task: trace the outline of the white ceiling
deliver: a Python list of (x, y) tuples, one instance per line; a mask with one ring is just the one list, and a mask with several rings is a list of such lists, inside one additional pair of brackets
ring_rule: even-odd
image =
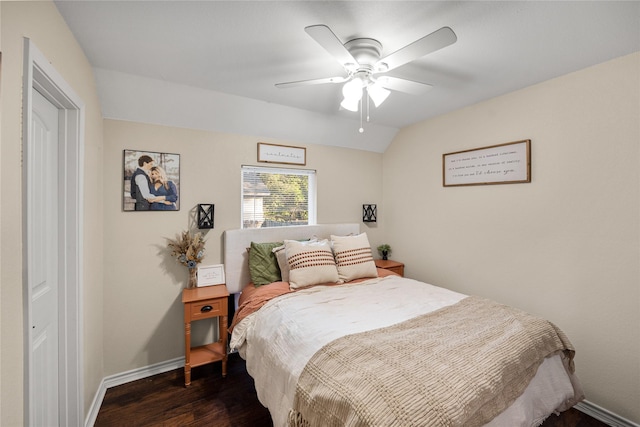
[[(55, 3), (96, 71), (97, 84), (105, 117), (152, 122), (307, 142), (383, 151), (399, 128), (536, 83), (640, 50), (640, 1), (466, 1), (61, 1)], [(362, 36), (380, 40), (386, 55), (444, 26), (450, 26), (459, 38), (455, 44), (391, 71), (389, 75), (430, 83), (435, 87), (421, 97), (395, 92), (377, 109), (372, 107), (364, 135), (358, 135), (361, 114), (339, 109), (341, 85), (333, 84), (281, 89), (273, 85), (280, 82), (344, 75), (342, 67), (303, 30), (314, 23), (328, 25), (342, 42)], [(158, 91), (165, 97), (153, 98)]]

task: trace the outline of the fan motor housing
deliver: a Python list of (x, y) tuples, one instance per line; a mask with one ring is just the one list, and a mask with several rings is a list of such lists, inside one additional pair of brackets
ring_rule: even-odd
[(358, 63), (361, 67), (367, 65), (371, 67), (380, 59), (382, 50), (382, 45), (378, 40), (367, 38), (359, 38), (348, 41), (344, 45), (345, 47)]

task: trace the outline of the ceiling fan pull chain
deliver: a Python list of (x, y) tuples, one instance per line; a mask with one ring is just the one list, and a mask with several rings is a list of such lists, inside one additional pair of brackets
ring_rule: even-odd
[(360, 100), (360, 124), (359, 133), (363, 133), (364, 132), (363, 123), (363, 103), (361, 98)]
[(367, 124), (370, 120), (370, 99), (369, 92), (367, 89), (367, 119), (366, 117)]

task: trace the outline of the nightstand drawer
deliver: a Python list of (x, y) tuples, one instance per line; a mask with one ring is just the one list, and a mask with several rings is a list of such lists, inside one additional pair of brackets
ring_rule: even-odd
[(390, 267), (386, 269), (393, 272), (394, 272), (399, 275), (402, 276), (404, 275), (404, 266), (399, 266), (397, 267)]
[(199, 301), (189, 304), (190, 310), (191, 320), (195, 320), (226, 315), (227, 315), (227, 298), (217, 298), (215, 299), (211, 299)]

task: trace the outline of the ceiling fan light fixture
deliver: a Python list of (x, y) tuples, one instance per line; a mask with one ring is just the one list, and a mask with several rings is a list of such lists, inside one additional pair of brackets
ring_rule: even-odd
[(380, 85), (375, 83), (367, 87), (367, 91), (369, 96), (374, 103), (375, 107), (378, 107), (386, 100), (390, 93), (391, 92)]
[(363, 82), (360, 78), (355, 78), (347, 82), (343, 87), (342, 92), (345, 99), (358, 101), (362, 98), (363, 90)]
[(353, 112), (357, 112), (359, 108), (360, 99), (350, 98), (344, 98), (340, 105), (341, 107), (345, 109)]

